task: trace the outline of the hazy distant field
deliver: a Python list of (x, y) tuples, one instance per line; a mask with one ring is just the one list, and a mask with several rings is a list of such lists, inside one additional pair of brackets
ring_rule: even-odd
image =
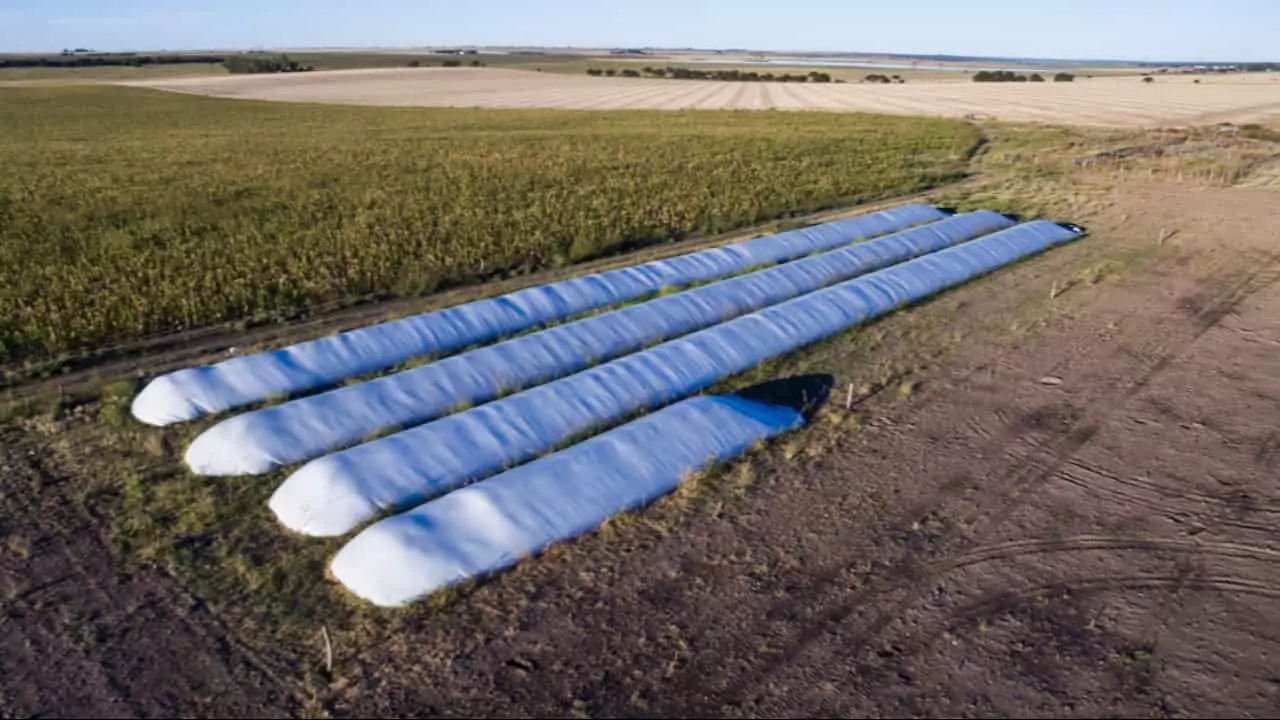
[(1190, 77), (1162, 76), (1148, 85), (1133, 77), (1100, 77), (1068, 83), (1035, 83), (909, 82), (903, 85), (752, 83), (588, 77), (584, 75), (527, 72), (487, 68), (402, 68), (283, 75), (164, 79), (145, 83), (153, 87), (198, 94), (283, 101), (382, 105), (615, 110), (636, 109), (754, 109), (817, 110), (959, 117), (972, 115), (1008, 120), (1110, 125), (1194, 124), (1220, 121), (1265, 122), (1280, 119), (1280, 74), (1202, 78), (1199, 85)]

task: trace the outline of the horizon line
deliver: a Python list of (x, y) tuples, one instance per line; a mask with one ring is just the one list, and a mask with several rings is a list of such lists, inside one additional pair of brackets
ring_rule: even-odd
[[(918, 59), (955, 62), (988, 61), (1107, 65), (1185, 66), (1278, 65), (1278, 60), (1159, 60), (1112, 58), (1089, 58), (971, 55), (952, 53), (920, 53), (885, 51), (841, 50), (765, 50), (737, 47), (709, 47), (638, 45), (595, 46), (589, 45), (491, 45), (459, 43), (454, 44), (392, 45), (322, 45), (256, 46), (188, 48), (116, 49), (109, 50), (87, 49), (89, 53), (99, 54), (142, 53), (169, 53), (180, 54), (208, 52), (303, 51), (319, 52), (364, 50), (369, 51), (428, 50), (443, 48), (509, 50), (553, 50), (598, 51), (634, 50), (664, 52), (736, 53), (758, 55), (803, 56), (861, 56)], [(73, 48), (60, 48), (55, 50), (0, 50), (0, 55), (59, 55)]]

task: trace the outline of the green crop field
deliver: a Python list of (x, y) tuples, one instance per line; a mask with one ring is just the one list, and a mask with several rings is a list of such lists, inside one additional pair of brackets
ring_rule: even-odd
[(800, 113), (635, 113), (369, 108), (233, 101), (106, 86), (0, 88), (0, 295), (0, 360), (35, 358), (100, 346), (130, 337), (251, 317), (304, 313), (316, 304), (378, 294), (417, 294), (502, 273), (563, 264), (692, 233), (722, 231), (798, 211), (809, 211), (922, 189), (961, 175), (979, 133), (966, 123), (934, 119)]
[(45, 81), (75, 82), (98, 81), (144, 80), (191, 76), (227, 74), (225, 67), (219, 63), (183, 63), (148, 65), (140, 67), (119, 66), (54, 67), (0, 68), (0, 83), (10, 82)]

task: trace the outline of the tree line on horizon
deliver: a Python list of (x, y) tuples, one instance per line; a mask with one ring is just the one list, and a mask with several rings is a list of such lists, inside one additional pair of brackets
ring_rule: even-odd
[[(1038, 73), (1024, 74), (1004, 70), (992, 71), (983, 70), (974, 74), (972, 78), (974, 82), (1046, 82), (1045, 78)], [(1065, 72), (1059, 72), (1052, 77), (1055, 82), (1073, 82), (1075, 78), (1073, 74)]]
[(224, 56), (200, 55), (140, 55), (132, 53), (76, 54), (80, 51), (63, 51), (63, 54), (56, 56), (20, 56), (0, 57), (0, 68), (65, 68), (110, 66), (139, 67), (150, 65), (196, 63), (221, 63), (228, 59)]
[(787, 74), (759, 73), (754, 71), (730, 70), (706, 70), (672, 66), (662, 67), (645, 66), (641, 71), (629, 68), (619, 70), (614, 68), (587, 68), (586, 73), (591, 76), (624, 77), (640, 78), (644, 77), (686, 80), (714, 80), (736, 82), (788, 82), (839, 83), (844, 81), (833, 79), (829, 73), (812, 71), (807, 74)]
[(277, 55), (271, 55), (252, 53), (251, 54), (231, 56), (225, 59), (223, 66), (232, 74), (258, 74), (308, 72), (314, 70), (313, 66), (303, 64), (283, 54)]

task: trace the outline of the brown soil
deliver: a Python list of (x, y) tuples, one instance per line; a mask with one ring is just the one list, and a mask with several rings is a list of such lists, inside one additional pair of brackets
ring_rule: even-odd
[(1273, 715), (1279, 707), (1280, 548), (1274, 538), (1280, 507), (1277, 350), (1280, 345), (1280, 269), (1275, 190), (1132, 183), (1085, 217), (1091, 238), (1004, 271), (789, 360), (779, 373), (826, 372), (857, 389), (853, 408), (837, 390), (814, 424), (708, 479), (700, 491), (661, 502), (460, 594), (453, 602), (330, 625), (334, 671), (317, 687), (318, 643), (282, 643), (286, 633), (252, 619), (252, 592), (241, 605), (212, 603), (180, 588), (180, 569), (138, 568), (108, 547), (76, 485), (91, 480), (92, 457), (73, 464), (42, 459), (75, 455), (35, 424), (8, 439), (3, 464), (6, 608), (0, 703), (11, 715), (326, 712), (335, 715), (1005, 715), (1132, 716)]
[(1134, 77), (1081, 78), (1071, 83), (993, 83), (912, 81), (904, 85), (856, 84), (736, 83), (603, 77), (481, 68), (396, 68), (267, 75), (166, 78), (125, 83), (188, 93), (259, 100), (397, 106), (590, 109), (597, 110), (774, 109), (926, 115), (1119, 126), (1185, 125), (1218, 122), (1269, 122), (1280, 118), (1280, 77), (1268, 73), (1204, 78), (1196, 85), (1191, 77), (1163, 77), (1149, 85)]
[(40, 470), (38, 457), (10, 432), (0, 437), (0, 531), (5, 543), (0, 555), (0, 591), (4, 598), (0, 637), (0, 717), (138, 717), (283, 715), (289, 700), (271, 674), (205, 604), (159, 572), (123, 568), (102, 536), (100, 525), (84, 507), (73, 479), (56, 479)]

